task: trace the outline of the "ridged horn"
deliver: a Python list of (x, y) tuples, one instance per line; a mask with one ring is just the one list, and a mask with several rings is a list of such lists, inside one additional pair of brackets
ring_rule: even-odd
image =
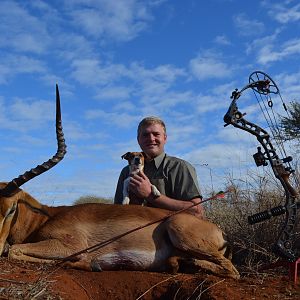
[(12, 195), (19, 187), (33, 178), (47, 171), (53, 167), (63, 159), (66, 152), (66, 146), (63, 131), (61, 117), (60, 97), (59, 92), (58, 86), (56, 83), (56, 127), (57, 147), (57, 151), (55, 155), (50, 159), (42, 164), (34, 168), (29, 171), (27, 171), (23, 174), (9, 182), (4, 188), (0, 189), (0, 196), (8, 197)]

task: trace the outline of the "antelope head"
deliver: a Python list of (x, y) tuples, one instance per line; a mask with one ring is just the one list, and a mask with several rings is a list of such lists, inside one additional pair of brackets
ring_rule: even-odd
[(7, 183), (0, 183), (0, 257), (4, 250), (7, 238), (9, 234), (14, 217), (17, 211), (18, 203), (21, 201), (33, 209), (42, 210), (42, 205), (32, 197), (28, 197), (29, 195), (21, 190), (19, 187), (33, 178), (49, 170), (62, 160), (66, 152), (66, 147), (62, 127), (61, 114), (59, 90), (56, 84), (56, 125), (57, 147), (57, 152), (52, 158), (40, 165), (39, 165)]

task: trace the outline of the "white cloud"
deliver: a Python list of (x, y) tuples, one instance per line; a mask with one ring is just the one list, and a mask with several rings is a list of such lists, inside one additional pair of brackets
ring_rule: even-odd
[(121, 169), (121, 163), (119, 169), (109, 169), (111, 168), (104, 169), (76, 168), (72, 173), (65, 176), (60, 173), (60, 168), (63, 168), (64, 163), (62, 160), (61, 164), (47, 172), (27, 183), (22, 187), (33, 196), (41, 200), (43, 204), (56, 206), (61, 205), (72, 205), (79, 197), (84, 196), (113, 197), (119, 173)]
[(3, 113), (2, 117), (0, 120), (1, 128), (12, 130), (19, 132), (24, 132), (29, 131), (33, 129), (40, 129), (44, 127), (49, 121), (54, 123), (55, 115), (55, 110), (53, 102), (42, 100), (23, 99), (17, 98), (13, 100), (12, 104), (8, 104), (8, 101), (4, 102), (2, 99), (1, 105)]
[(230, 45), (232, 44), (228, 38), (224, 35), (218, 35), (215, 39), (214, 41), (218, 44), (221, 45)]
[(272, 63), (295, 56), (300, 53), (300, 38), (291, 38), (289, 39), (285, 38), (285, 32), (283, 28), (276, 28), (273, 34), (264, 37), (259, 39), (255, 39), (247, 45), (246, 54), (254, 53), (256, 55), (258, 63), (265, 65), (269, 63)]
[(300, 20), (300, 4), (297, 4), (291, 7), (286, 7), (293, 2), (288, 1), (284, 1), (286, 2), (278, 3), (270, 3), (266, 5), (268, 5), (269, 15), (276, 20), (281, 23), (284, 24), (291, 22), (295, 22), (299, 20)]
[(280, 33), (282, 33), (282, 29), (280, 28), (276, 28), (273, 34), (268, 35), (261, 38), (254, 39), (253, 41), (248, 42), (246, 50), (246, 53), (249, 54), (253, 52), (256, 52), (260, 49), (266, 46), (268, 47), (270, 44), (270, 46), (274, 44), (278, 39)]
[(293, 39), (287, 41), (276, 47), (279, 50), (274, 50), (275, 46), (269, 44), (269, 45), (264, 46), (259, 50), (258, 55), (258, 62), (262, 64), (267, 64), (271, 62), (274, 62), (282, 60), (286, 58), (300, 53), (300, 39)]
[(53, 114), (49, 114), (49, 110), (50, 112), (54, 111), (53, 103), (43, 100), (31, 102), (25, 99), (16, 99), (14, 103), (11, 105), (10, 109), (14, 117), (14, 119), (20, 120), (24, 120), (25, 123), (27, 121), (25, 120), (38, 121), (46, 121), (53, 120), (54, 118), (54, 112)]
[(11, 70), (8, 65), (6, 65), (2, 63), (0, 63), (0, 84), (4, 84), (6, 83), (8, 78), (11, 73)]
[[(220, 104), (217, 97), (214, 95), (198, 95), (197, 99), (197, 103), (196, 108), (197, 106), (197, 112), (201, 114), (208, 113), (208, 112), (218, 110), (216, 109), (220, 108)], [(224, 103), (225, 107), (227, 106), (229, 106)]]
[(229, 168), (240, 167), (242, 162), (249, 161), (249, 159), (246, 155), (247, 151), (246, 152), (247, 146), (240, 143), (238, 146), (235, 144), (210, 144), (199, 149), (189, 152), (183, 157), (193, 164), (197, 164), (209, 161), (209, 165), (213, 168), (221, 168), (225, 169)]
[(99, 90), (96, 95), (95, 98), (96, 99), (107, 99), (111, 100), (118, 99), (118, 100), (123, 99), (128, 99), (130, 96), (131, 91), (132, 93), (132, 89), (128, 87), (124, 86), (108, 86), (110, 87), (105, 87)]
[(96, 86), (114, 82), (116, 80), (127, 74), (127, 70), (123, 65), (117, 64), (112, 64), (103, 66), (99, 60), (95, 59), (75, 59), (71, 65), (73, 69), (72, 76), (78, 81), (83, 84), (90, 85), (88, 86), (94, 85)]
[(63, 126), (64, 131), (67, 138), (69, 140), (73, 142), (76, 141), (80, 141), (92, 138), (93, 137), (91, 133), (87, 132), (82, 124), (79, 123), (71, 120), (69, 119), (70, 120), (65, 120)]
[[(20, 142), (20, 145), (30, 145), (32, 147), (36, 147), (36, 146), (40, 147), (43, 146), (48, 145), (48, 141), (45, 141), (45, 139), (41, 138), (34, 137), (26, 134), (19, 137), (18, 142)], [(19, 148), (19, 150), (23, 151), (22, 148)]]
[[(79, 59), (72, 62), (72, 66), (73, 70), (72, 75), (76, 80), (83, 84), (90, 86), (94, 86), (100, 92), (95, 98), (114, 97), (118, 95), (123, 98), (129, 96), (128, 94), (131, 90), (133, 95), (162, 95), (179, 77), (186, 76), (185, 70), (170, 65), (160, 65), (152, 69), (146, 68), (142, 65), (136, 62), (134, 62), (127, 66), (120, 64), (111, 64), (103, 65), (99, 59)], [(128, 85), (126, 88), (117, 85), (121, 80), (127, 81)], [(102, 87), (106, 85), (108, 87)]]
[(264, 32), (265, 27), (263, 23), (261, 22), (256, 20), (250, 19), (244, 14), (239, 14), (233, 17), (234, 23), (239, 32), (240, 35), (245, 36), (253, 36), (258, 35)]
[(210, 93), (200, 93), (190, 98), (193, 100), (194, 111), (202, 115), (204, 115), (208, 113), (209, 112), (213, 112), (218, 110), (223, 109), (225, 114), (227, 108), (229, 107), (229, 99), (228, 102), (224, 101), (224, 97), (228, 99), (234, 86), (235, 86), (234, 83), (230, 82), (231, 83), (226, 83), (218, 85), (214, 85), (209, 92)]
[(16, 55), (8, 54), (10, 55), (2, 56), (2, 57), (0, 61), (0, 83), (5, 83), (10, 78), (18, 74), (25, 73), (29, 74), (34, 73), (41, 73), (46, 72), (46, 68), (44, 64), (41, 60), (33, 58), (28, 56), (22, 55)]
[(0, 26), (0, 47), (11, 48), (16, 51), (24, 52), (37, 53), (43, 53), (46, 49), (51, 40), (49, 36), (46, 28), (43, 22), (37, 18), (26, 11), (24, 7), (12, 1), (0, 1), (0, 17), (1, 21)]
[[(87, 59), (95, 59), (97, 58), (95, 46), (94, 47), (93, 42), (86, 37), (78, 34), (79, 33), (70, 32), (66, 30), (61, 30), (59, 35), (55, 37), (55, 44), (54, 50), (58, 60), (67, 61), (67, 62), (72, 61)], [(68, 68), (70, 67), (68, 63)]]
[(208, 53), (201, 53), (203, 54), (199, 54), (196, 58), (191, 59), (189, 63), (189, 67), (192, 74), (193, 75), (199, 80), (204, 80), (214, 78), (225, 78), (231, 75), (231, 67), (226, 64), (226, 63), (221, 61), (216, 55)]
[(126, 1), (118, 0), (111, 1), (109, 0), (99, 0), (97, 1), (65, 1), (68, 14), (73, 18), (73, 25), (87, 34), (97, 38), (109, 38), (118, 41), (128, 41), (136, 37), (141, 32), (146, 29), (148, 24), (153, 18), (151, 11), (153, 8), (159, 6), (162, 2), (155, 3), (133, 0)]
[[(72, 61), (71, 71), (77, 80), (85, 84), (105, 84), (113, 78), (119, 77), (119, 73), (124, 71), (120, 65), (107, 63), (104, 65), (97, 62), (99, 55), (94, 53), (99, 53), (97, 38), (100, 42), (109, 40), (118, 41), (127, 41), (132, 39), (145, 29), (152, 18), (152, 10), (160, 6), (164, 1), (150, 1), (146, 2), (137, 0), (122, 1), (99, 0), (95, 1), (67, 1), (57, 10), (55, 6), (39, 1), (22, 5), (15, 1), (0, 1), (0, 47), (11, 50), (11, 56), (7, 58), (1, 57), (0, 83), (6, 83), (8, 78), (20, 73), (29, 72), (33, 73), (42, 72), (47, 73), (46, 67), (52, 69), (50, 65), (42, 65), (42, 60), (46, 60), (45, 55), (52, 53), (56, 55), (57, 60)], [(15, 53), (22, 53), (22, 55), (16, 55), (17, 60), (23, 59), (14, 65), (12, 61)], [(28, 55), (32, 55), (29, 59)], [(70, 64), (66, 68), (70, 68)]]
[(186, 77), (187, 75), (184, 69), (180, 68), (170, 65), (159, 65), (154, 68), (147, 68), (139, 63), (135, 62), (130, 65), (128, 72), (128, 76), (133, 82), (139, 86), (137, 94), (142, 97), (145, 96), (147, 97), (160, 96), (164, 95), (166, 92), (178, 78), (182, 77)]
[(131, 114), (123, 112), (124, 113), (112, 112), (107, 112), (103, 110), (99, 109), (93, 110), (87, 110), (85, 113), (85, 118), (88, 120), (93, 120), (98, 119), (102, 121), (100, 122), (105, 122), (107, 123), (116, 125), (118, 127), (130, 127), (134, 124), (137, 124), (140, 120), (140, 116), (138, 116)]
[(124, 101), (124, 100), (121, 102), (117, 102), (116, 105), (113, 106), (113, 110), (115, 111), (130, 112), (134, 113), (137, 109), (137, 105), (134, 103), (130, 101)]
[(281, 93), (282, 96), (286, 104), (294, 100), (300, 101), (300, 72), (293, 73), (289, 72), (289, 73), (284, 72), (276, 76), (276, 82), (278, 82), (280, 86), (279, 86)]

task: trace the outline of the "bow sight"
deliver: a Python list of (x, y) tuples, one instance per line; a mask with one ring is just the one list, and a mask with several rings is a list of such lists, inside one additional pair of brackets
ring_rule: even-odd
[[(253, 224), (264, 221), (278, 215), (286, 214), (285, 223), (279, 236), (277, 241), (273, 247), (273, 251), (278, 255), (290, 261), (296, 260), (296, 255), (293, 250), (294, 234), (293, 232), (296, 224), (297, 210), (300, 206), (300, 202), (295, 201), (300, 198), (297, 190), (290, 184), (289, 179), (290, 175), (294, 175), (294, 171), (290, 164), (292, 157), (286, 155), (283, 144), (276, 145), (281, 149), (281, 153), (284, 158), (279, 158), (275, 148), (273, 147), (269, 133), (265, 130), (257, 125), (246, 120), (244, 117), (247, 113), (241, 113), (238, 108), (237, 101), (245, 90), (251, 88), (261, 109), (271, 131), (273, 137), (280, 137), (278, 128), (275, 118), (272, 121), (271, 116), (267, 111), (269, 107), (272, 111), (273, 105), (273, 101), (270, 94), (277, 94), (282, 99), (278, 88), (276, 84), (269, 75), (260, 71), (255, 71), (249, 77), (249, 83), (239, 91), (236, 88), (232, 93), (231, 97), (232, 101), (227, 112), (224, 117), (225, 127), (231, 125), (242, 130), (244, 130), (255, 136), (261, 145), (257, 150), (253, 157), (257, 166), (267, 166), (269, 162), (276, 178), (280, 181), (284, 189), (286, 197), (286, 201), (285, 205), (280, 205), (271, 209), (253, 215), (248, 217), (249, 224)], [(287, 111), (286, 106), (282, 100), (283, 107)], [(298, 180), (295, 176), (295, 182)]]

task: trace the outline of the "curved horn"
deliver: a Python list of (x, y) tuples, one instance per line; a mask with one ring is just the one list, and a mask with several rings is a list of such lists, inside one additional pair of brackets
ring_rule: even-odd
[(66, 152), (66, 146), (62, 126), (61, 116), (60, 99), (58, 87), (56, 83), (56, 128), (57, 144), (58, 146), (56, 154), (50, 159), (42, 164), (28, 171), (18, 177), (14, 179), (10, 182), (2, 189), (0, 189), (0, 196), (8, 197), (13, 194), (16, 189), (28, 181), (37, 176), (47, 171), (53, 167), (62, 160)]

